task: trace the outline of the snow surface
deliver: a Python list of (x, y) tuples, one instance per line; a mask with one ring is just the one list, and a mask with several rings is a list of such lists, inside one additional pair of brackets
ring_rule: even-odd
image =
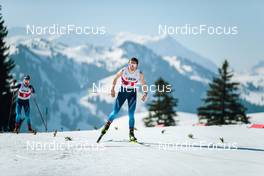
[[(4, 133), (0, 134), (1, 151), (0, 164), (1, 173), (8, 176), (47, 175), (61, 175), (65, 176), (76, 175), (99, 175), (170, 175), (189, 176), (196, 175), (201, 176), (208, 175), (221, 176), (242, 175), (259, 176), (263, 175), (264, 154), (263, 129), (252, 129), (247, 127), (250, 125), (214, 126), (207, 127), (201, 126), (193, 126), (197, 121), (196, 115), (188, 113), (178, 112), (179, 125), (175, 127), (166, 127), (144, 128), (142, 120), (148, 113), (140, 113), (136, 114), (136, 124), (137, 130), (135, 133), (139, 140), (149, 144), (144, 145), (129, 143), (125, 141), (128, 137), (128, 117), (126, 116), (115, 120), (109, 130), (98, 146), (95, 142), (101, 130), (62, 132), (58, 132), (57, 136), (53, 138), (53, 133), (21, 134)], [(175, 144), (199, 144), (200, 142), (203, 146), (214, 144), (221, 147), (226, 146), (241, 147), (238, 149), (225, 149), (199, 148), (195, 147), (191, 148), (184, 147), (176, 149)], [(255, 118), (259, 122), (264, 122), (264, 113), (250, 114), (253, 122)], [(70, 146), (62, 150), (52, 147), (52, 144), (66, 144)], [(67, 136), (71, 137), (72, 141), (64, 141)], [(224, 143), (220, 142), (219, 137), (224, 137)], [(44, 148), (44, 144), (49, 144), (51, 148)], [(79, 144), (85, 144), (86, 147), (82, 148)], [(189, 138), (190, 134), (193, 134), (193, 139)]]

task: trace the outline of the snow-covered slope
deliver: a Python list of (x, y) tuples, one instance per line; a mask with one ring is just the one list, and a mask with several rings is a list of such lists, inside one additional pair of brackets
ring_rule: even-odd
[[(188, 125), (189, 121), (184, 125), (174, 127), (158, 128), (146, 128), (137, 126), (138, 130), (135, 133), (139, 141), (143, 141), (145, 145), (129, 143), (126, 141), (128, 137), (128, 129), (124, 126), (123, 121), (117, 120), (109, 130), (98, 146), (95, 142), (101, 130), (85, 131), (58, 132), (56, 137), (53, 137), (53, 133), (38, 133), (37, 135), (27, 134), (16, 134), (6, 133), (0, 134), (1, 155), (0, 162), (1, 173), (7, 176), (48, 175), (68, 176), (77, 175), (81, 176), (88, 175), (100, 176), (109, 175), (121, 176), (125, 175), (142, 176), (146, 174), (156, 176), (164, 175), (199, 176), (209, 175), (220, 176), (231, 176), (235, 175), (244, 176), (261, 176), (264, 162), (263, 155), (264, 151), (263, 134), (263, 129), (255, 129), (247, 128), (247, 125), (216, 126), (205, 127)], [(178, 114), (184, 118), (192, 118), (195, 116), (182, 113)], [(70, 137), (73, 141), (65, 141), (65, 137)], [(224, 144), (218, 139), (223, 136)], [(191, 133), (194, 138), (189, 138)]]
[(170, 66), (174, 67), (176, 71), (183, 75), (187, 75), (191, 80), (202, 82), (206, 84), (208, 84), (210, 81), (212, 73), (211, 73), (210, 77), (208, 74), (204, 73), (202, 69), (198, 65), (191, 62), (185, 59), (179, 57), (173, 56), (163, 56), (165, 57), (161, 57), (170, 64)]
[[(176, 115), (175, 119), (177, 126), (192, 126), (198, 123), (198, 118), (196, 114), (184, 112), (177, 112), (177, 117)], [(136, 128), (140, 129), (145, 128), (145, 126), (143, 120), (144, 118), (148, 116), (148, 112), (144, 111), (140, 112), (135, 114), (135, 124)], [(127, 115), (125, 115), (117, 119), (113, 122), (113, 126), (117, 126), (120, 128), (128, 129), (128, 119), (129, 119)]]
[(261, 62), (255, 66), (249, 71), (247, 71), (243, 73), (235, 74), (235, 75), (234, 79), (239, 82), (241, 83), (242, 98), (243, 98), (249, 102), (259, 105), (264, 105), (264, 62)]

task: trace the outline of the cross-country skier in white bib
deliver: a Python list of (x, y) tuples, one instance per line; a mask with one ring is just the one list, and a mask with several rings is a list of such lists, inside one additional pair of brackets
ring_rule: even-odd
[(27, 74), (24, 78), (23, 82), (13, 86), (11, 86), (11, 89), (18, 89), (18, 93), (16, 107), (16, 120), (14, 132), (18, 133), (20, 128), (21, 124), (23, 121), (21, 118), (21, 114), (22, 108), (24, 108), (26, 120), (27, 121), (28, 129), (29, 132), (34, 132), (34, 131), (31, 126), (30, 113), (30, 102), (29, 102), (31, 95), (35, 93), (35, 90), (31, 84), (30, 86), (30, 76), (28, 75)]
[(101, 140), (102, 136), (106, 133), (114, 119), (115, 119), (122, 106), (127, 99), (128, 104), (129, 124), (129, 139), (130, 141), (134, 141), (136, 142), (137, 140), (134, 134), (134, 123), (135, 125), (134, 113), (136, 108), (137, 94), (137, 85), (140, 83), (143, 89), (143, 93), (144, 93), (141, 99), (144, 102), (147, 97), (147, 90), (146, 83), (144, 78), (144, 74), (138, 69), (138, 59), (134, 57), (130, 59), (127, 67), (125, 67), (118, 72), (117, 73), (113, 81), (111, 92), (111, 96), (115, 98), (115, 87), (118, 79), (121, 78), (121, 87), (119, 91), (115, 102), (113, 111), (112, 111), (108, 117), (108, 120), (101, 132), (101, 135), (97, 141), (98, 142)]

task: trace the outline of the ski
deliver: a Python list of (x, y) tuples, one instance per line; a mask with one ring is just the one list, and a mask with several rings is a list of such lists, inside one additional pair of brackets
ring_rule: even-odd
[(97, 140), (97, 143), (99, 143), (104, 134), (102, 133)]
[(144, 143), (145, 142), (133, 141), (129, 141), (129, 143), (142, 145), (143, 146), (150, 147), (152, 145), (148, 144)]
[(126, 143), (137, 144), (148, 147), (151, 147), (151, 143), (147, 143), (139, 141), (134, 141), (123, 139), (125, 140), (114, 140), (110, 139), (112, 140), (108, 140), (104, 142), (115, 142), (122, 143), (122, 142)]
[(29, 131), (29, 133), (33, 133), (31, 134), (35, 135), (37, 134), (37, 130), (33, 129), (32, 131)]
[(128, 142), (138, 144), (139, 142), (135, 140), (131, 140)]
[(109, 128), (111, 124), (111, 121), (108, 121), (103, 128), (99, 137), (97, 140), (97, 143), (99, 143), (102, 137), (105, 135)]

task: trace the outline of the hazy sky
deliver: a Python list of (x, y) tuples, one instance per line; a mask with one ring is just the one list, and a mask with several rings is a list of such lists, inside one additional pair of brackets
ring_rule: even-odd
[(187, 24), (196, 25), (203, 24), (217, 26), (238, 26), (238, 35), (188, 35), (173, 35), (179, 42), (200, 54), (209, 58), (218, 65), (224, 60), (223, 59), (228, 58), (234, 68), (241, 71), (249, 68), (260, 60), (264, 60), (264, 51), (263, 47), (264, 39), (263, 31), (264, 27), (264, 1), (235, 1), (228, 0), (214, 1), (191, 1), (185, 0), (181, 1), (171, 0), (138, 0), (129, 1), (123, 0), (94, 0), (90, 1), (86, 0), (74, 0), (70, 1), (62, 0), (48, 0), (44, 1), (28, 0), (11, 0), (5, 1), (1, 0), (2, 11), (6, 24), (9, 28), (14, 27), (24, 27), (28, 24), (41, 25), (48, 25), (57, 24), (64, 25), (68, 24), (85, 25), (98, 25), (105, 26), (108, 33), (114, 34), (123, 31), (142, 34), (158, 35), (158, 25), (161, 24), (171, 26), (179, 26)]

